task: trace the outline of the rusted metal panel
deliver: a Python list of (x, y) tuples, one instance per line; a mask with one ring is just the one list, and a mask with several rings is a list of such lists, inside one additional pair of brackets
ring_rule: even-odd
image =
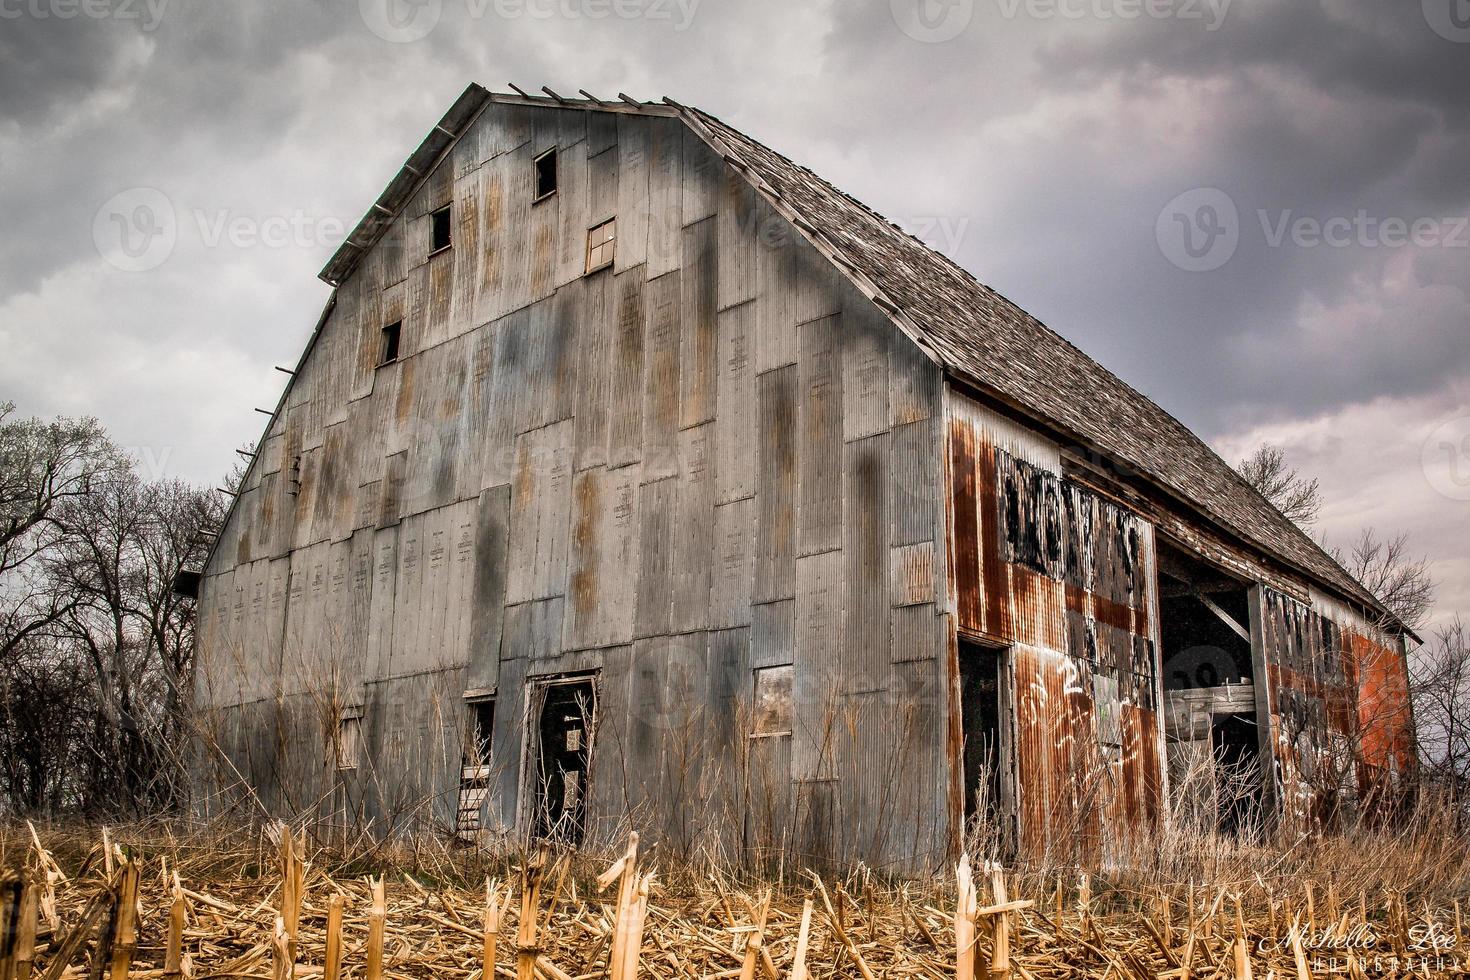
[(841, 547), (843, 530), (843, 441), (844, 425), (841, 360), (842, 320), (838, 315), (804, 323), (797, 330), (800, 342), (799, 379), (800, 400), (798, 449), (800, 501), (797, 510), (797, 553), (804, 556)]
[[(959, 629), (1012, 646), (1015, 690), (1017, 793), (1023, 847), (1038, 856), (1070, 840), (1077, 851), (1066, 859), (1094, 859), (1110, 843), (1154, 825), (1162, 811), (1162, 757), (1158, 733), (1155, 617), (1150, 588), (1152, 533), (1147, 521), (1062, 475), (1057, 450), (992, 413), (956, 398), (950, 419), (951, 552)], [(1135, 775), (1144, 780), (1118, 788)]]
[(1263, 586), (1255, 596), (1254, 624), (1259, 632), (1260, 660), (1265, 672), (1263, 699), (1269, 710), (1269, 748), (1274, 761), (1283, 820), (1289, 828), (1301, 830), (1329, 829), (1339, 824), (1345, 812), (1364, 804), (1378, 806), (1398, 795), (1397, 781), (1414, 767), (1412, 710), (1403, 651), (1351, 610), (1315, 595), (1311, 606)]

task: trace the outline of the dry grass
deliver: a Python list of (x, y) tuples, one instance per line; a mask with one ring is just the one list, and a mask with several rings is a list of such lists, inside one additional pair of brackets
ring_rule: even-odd
[[(1237, 921), (1244, 925), (1255, 975), (1298, 976), (1291, 946), (1261, 952), (1259, 940), (1285, 940), (1295, 920), (1314, 935), (1333, 927), (1373, 929), (1377, 961), (1358, 949), (1358, 976), (1389, 976), (1386, 956), (1409, 957), (1416, 975), (1444, 975), (1465, 967), (1462, 952), (1413, 949), (1430, 922), (1451, 942), (1459, 930), (1458, 904), (1470, 894), (1470, 845), (1445, 813), (1424, 805), (1397, 830), (1291, 841), (1284, 847), (1241, 847), (1234, 841), (1175, 828), (1127, 866), (1083, 876), (1075, 869), (1019, 864), (1006, 872), (1008, 897), (1036, 903), (1009, 916), (1012, 965), (1017, 977), (1159, 977), (1188, 964), (1194, 977), (1234, 976)], [(328, 899), (345, 898), (344, 976), (365, 976), (370, 872), (387, 879), (385, 977), (480, 977), (486, 878), (497, 880), (498, 903), (506, 908), (496, 973), (514, 977), (520, 854), (514, 846), (464, 847), (443, 838), (324, 845), (340, 835), (307, 831), (307, 862), (296, 977), (321, 975)], [(161, 977), (174, 874), (184, 890), (189, 919), (182, 940), (195, 977), (277, 977), (273, 929), (282, 894), (279, 851), (267, 828), (159, 822), (111, 828), (106, 837), (136, 859), (141, 870), (141, 920), (131, 977)], [(710, 866), (662, 863), (656, 849), (642, 864), (656, 873), (638, 973), (659, 978), (739, 977), (755, 911), (769, 888), (773, 894), (762, 956), (753, 956), (757, 976), (791, 974), (804, 900), (814, 891), (815, 879), (796, 873), (777, 883)], [(824, 883), (833, 907), (829, 917), (819, 896), (806, 961), (811, 977), (956, 977), (954, 870), (932, 880), (889, 881), (860, 868)], [(594, 880), (615, 855), (583, 853), (557, 856), (542, 888), (541, 976), (589, 980), (605, 975), (615, 913), (613, 892), (597, 893)], [(36, 971), (54, 963), (55, 951), (109, 881), (99, 827), (38, 828), (52, 866), (39, 856), (27, 827), (0, 827), (0, 861), (39, 882), (50, 866), (56, 917), (41, 924)], [(981, 970), (990, 962), (992, 919), (981, 918), (977, 951)], [(1317, 976), (1327, 973), (1329, 952), (1312, 953), (1309, 939), (1305, 957)], [(993, 900), (988, 875), (978, 873), (980, 907)], [(69, 975), (80, 976), (90, 954), (84, 944)]]

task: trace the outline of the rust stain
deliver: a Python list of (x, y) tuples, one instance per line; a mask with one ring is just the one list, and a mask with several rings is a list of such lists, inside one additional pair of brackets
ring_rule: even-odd
[(978, 632), (984, 625), (981, 601), (981, 587), (978, 563), (980, 548), (977, 509), (976, 470), (973, 432), (967, 422), (953, 418), (950, 425), (950, 440), (954, 550), (954, 574), (957, 597), (956, 607), (960, 628)]
[(960, 694), (961, 683), (958, 656), (958, 634), (953, 627), (947, 630), (946, 670), (948, 681), (949, 706), (945, 750), (949, 770), (948, 791), (948, 805), (951, 851), (957, 855), (964, 847), (964, 799), (965, 791), (962, 755), (964, 742)]
[[(988, 528), (980, 542), (981, 576), (984, 582), (984, 630), (988, 634), (1007, 641), (1015, 639), (1014, 617), (1006, 586), (1006, 565), (1001, 557), (998, 536)], [(980, 447), (976, 453), (977, 469), (978, 498), (984, 515), (995, 515), (998, 511), (998, 497), (994, 447), (987, 444)]]

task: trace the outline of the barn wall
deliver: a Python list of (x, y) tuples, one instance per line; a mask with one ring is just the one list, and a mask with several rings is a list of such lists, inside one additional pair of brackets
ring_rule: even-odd
[[(261, 787), (271, 809), (323, 806), (389, 827), (452, 819), (466, 693), (497, 697), (491, 818), (511, 827), (524, 817), (519, 791), (529, 680), (595, 671), (600, 705), (589, 820), (595, 833), (613, 834), (630, 824), (676, 848), (714, 844), (731, 855), (793, 850), (803, 859), (932, 864), (945, 846), (946, 596), (939, 371), (676, 118), (490, 104), (337, 293), (334, 306), (260, 447), (203, 583), (199, 645), (201, 714), (218, 730), (212, 784)], [(796, 665), (794, 733), (771, 740), (746, 738), (755, 667)], [(356, 772), (338, 772), (327, 753), (336, 718), (360, 709), (365, 760)], [(583, 276), (586, 228), (617, 217), (615, 268)], [(559, 192), (532, 205), (533, 157), (558, 147)], [(428, 255), (430, 212), (453, 201), (453, 247)], [(401, 359), (378, 368), (381, 327), (402, 319)]]
[(1007, 648), (1014, 768), (1011, 808), (1018, 818), (1021, 847), (1031, 854), (1089, 860), (1142, 841), (1160, 824), (1164, 790), (1158, 705), (1156, 583), (1153, 525), (1127, 508), (1063, 476), (1059, 446), (953, 390), (948, 399), (952, 595), (956, 637)]
[(1290, 831), (1316, 831), (1333, 827), (1357, 815), (1372, 816), (1372, 808), (1394, 806), (1399, 782), (1415, 765), (1413, 724), (1403, 640), (1385, 635), (1355, 611), (1312, 589), (1310, 603), (1301, 602), (1262, 585), (1252, 596), (1253, 629), (1266, 670), (1269, 713), (1268, 746), (1274, 762), (1274, 790), (1279, 796), (1281, 818)]

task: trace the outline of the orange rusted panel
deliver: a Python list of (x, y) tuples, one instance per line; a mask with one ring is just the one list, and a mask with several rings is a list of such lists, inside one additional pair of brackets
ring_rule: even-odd
[(1162, 810), (1162, 760), (1154, 701), (1155, 665), (1146, 571), (1152, 564), (1143, 550), (1151, 540), (1139, 517), (1052, 472), (1011, 456), (968, 418), (951, 417), (949, 454), (951, 550), (957, 627), (961, 632), (1011, 646), (1014, 684), (1015, 775), (1022, 850), (1030, 856), (1086, 862), (1095, 861), (1114, 840), (1135, 839), (1157, 827)]

